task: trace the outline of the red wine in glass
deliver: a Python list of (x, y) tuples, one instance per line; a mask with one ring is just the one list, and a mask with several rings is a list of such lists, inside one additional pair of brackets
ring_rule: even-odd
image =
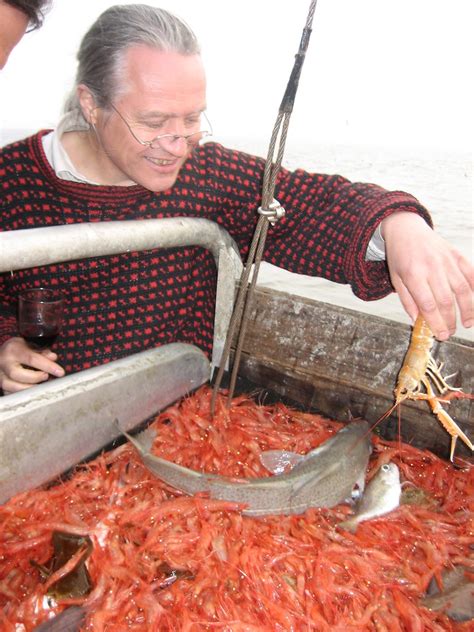
[(26, 327), (20, 332), (22, 336), (32, 348), (40, 350), (48, 348), (53, 344), (59, 332), (59, 327), (53, 327), (31, 326), (30, 328)]
[(64, 304), (64, 299), (59, 293), (52, 289), (46, 288), (33, 288), (21, 292), (19, 296), (18, 309), (18, 329), (21, 336), (26, 340), (30, 347), (36, 350), (42, 350), (48, 348), (52, 345), (60, 331)]

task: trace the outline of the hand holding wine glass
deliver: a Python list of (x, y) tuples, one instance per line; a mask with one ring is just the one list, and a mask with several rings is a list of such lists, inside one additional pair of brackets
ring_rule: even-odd
[(33, 288), (21, 292), (19, 296), (18, 311), (18, 329), (20, 334), (32, 349), (39, 351), (49, 348), (54, 342), (60, 331), (64, 305), (64, 300), (62, 296), (53, 289), (45, 288)]
[(54, 377), (61, 377), (65, 375), (63, 367), (56, 362), (58, 358), (56, 353), (49, 348), (60, 331), (64, 304), (64, 298), (52, 289), (46, 288), (36, 288), (21, 292), (18, 300), (17, 323), (18, 332), (22, 337), (15, 336), (9, 339), (0, 346), (0, 391), (5, 395), (24, 390)]

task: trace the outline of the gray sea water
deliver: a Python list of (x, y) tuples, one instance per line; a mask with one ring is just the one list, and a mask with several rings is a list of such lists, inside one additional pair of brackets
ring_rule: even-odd
[[(434, 149), (430, 148), (318, 145), (311, 145), (289, 139), (285, 150), (283, 164), (290, 169), (300, 167), (313, 172), (343, 175), (353, 181), (372, 182), (392, 190), (401, 190), (411, 193), (431, 212), (436, 230), (459, 250), (472, 262), (474, 258), (473, 163), (473, 152), (450, 149)], [(269, 264), (263, 264), (259, 274), (259, 285), (338, 305), (401, 322), (411, 323), (395, 293), (378, 301), (365, 302), (355, 297), (347, 286), (308, 276), (293, 274)], [(222, 137), (215, 139), (226, 145), (265, 157), (268, 150), (268, 140)], [(0, 146), (29, 134), (24, 130), (2, 130), (0, 134)], [(467, 330), (459, 323), (456, 336), (474, 341), (474, 333), (472, 329)]]
[[(411, 193), (431, 212), (436, 230), (472, 262), (474, 257), (473, 154), (467, 151), (419, 148), (310, 145), (287, 142), (283, 164), (290, 168), (300, 167), (313, 172), (343, 175), (353, 181), (372, 182), (392, 190), (401, 190)], [(349, 287), (316, 278), (293, 274), (265, 263), (260, 270), (258, 284), (264, 286), (357, 310), (408, 324), (410, 320), (395, 293), (378, 301), (365, 302), (355, 297)], [(245, 141), (228, 138), (223, 141), (229, 145), (259, 155), (267, 156), (267, 143), (260, 141)], [(465, 329), (458, 320), (457, 337), (474, 340), (473, 329)]]

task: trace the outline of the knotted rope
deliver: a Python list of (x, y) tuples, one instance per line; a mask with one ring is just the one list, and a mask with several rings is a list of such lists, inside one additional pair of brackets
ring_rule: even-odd
[[(286, 213), (274, 196), (276, 180), (281, 167), (289, 124), (303, 64), (311, 35), (311, 27), (315, 11), (317, 0), (312, 0), (302, 35), (298, 52), (295, 56), (295, 61), (279, 110), (270, 141), (264, 173), (261, 205), (258, 209), (259, 217), (250, 247), (247, 261), (242, 273), (239, 290), (227, 334), (220, 365), (213, 389), (211, 404), (211, 412), (214, 416), (216, 399), (230, 354), (232, 342), (239, 323), (239, 332), (230, 381), (227, 404), (229, 408), (233, 396), (248, 322), (248, 317), (253, 297), (269, 225), (274, 224)], [(249, 279), (253, 266), (253, 272), (250, 284)]]

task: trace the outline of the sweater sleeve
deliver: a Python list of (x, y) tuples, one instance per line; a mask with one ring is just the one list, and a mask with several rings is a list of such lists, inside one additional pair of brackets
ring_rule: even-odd
[(8, 339), (16, 335), (18, 335), (17, 332), (15, 309), (8, 301), (8, 294), (5, 285), (6, 274), (0, 274), (0, 346), (4, 344)]
[[(355, 295), (364, 300), (380, 299), (393, 291), (386, 261), (366, 261), (365, 255), (371, 238), (382, 220), (395, 212), (414, 212), (421, 216), (432, 226), (429, 213), (412, 195), (398, 191), (388, 191), (374, 184), (353, 183), (339, 175), (325, 175), (309, 173), (301, 169), (290, 171), (282, 168), (277, 179), (275, 197), (287, 212), (275, 225), (269, 227), (264, 257), (267, 262), (296, 273), (322, 277), (335, 282), (350, 285)], [(260, 205), (265, 160), (215, 145), (209, 148), (214, 184), (218, 191), (217, 205), (232, 215), (222, 222), (237, 241), (245, 258), (258, 215), (257, 210)]]

